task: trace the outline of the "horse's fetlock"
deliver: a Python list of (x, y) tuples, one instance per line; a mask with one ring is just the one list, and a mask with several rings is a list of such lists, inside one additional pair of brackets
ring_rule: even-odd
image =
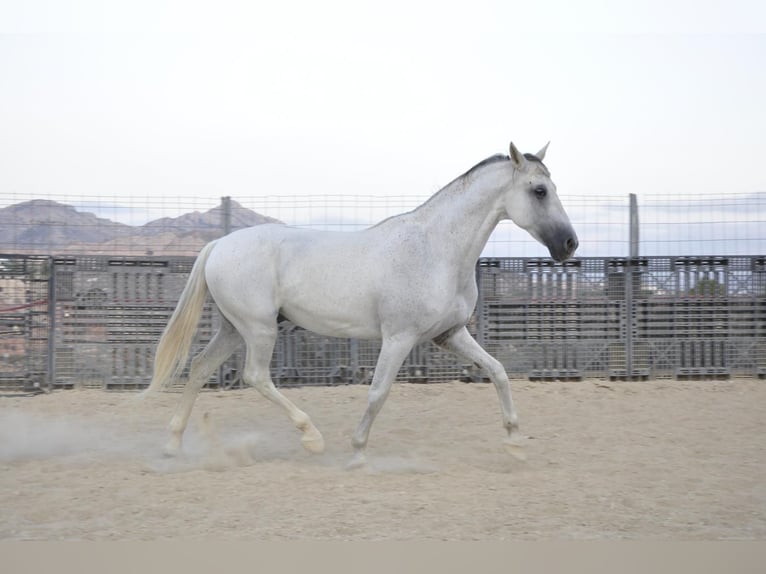
[(300, 430), (305, 432), (305, 431), (309, 430), (312, 425), (311, 419), (308, 415), (304, 413), (299, 413), (301, 414), (296, 415), (294, 421), (295, 426)]
[(184, 431), (186, 426), (184, 421), (179, 415), (174, 415), (169, 423), (167, 427), (170, 432), (175, 434), (180, 433)]
[(503, 425), (507, 432), (509, 436), (517, 434), (519, 431), (519, 423), (517, 418), (514, 414), (509, 420), (505, 421)]

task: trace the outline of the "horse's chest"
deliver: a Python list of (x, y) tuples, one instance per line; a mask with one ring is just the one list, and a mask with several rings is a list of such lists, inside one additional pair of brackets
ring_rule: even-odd
[(452, 321), (456, 324), (464, 324), (468, 322), (473, 311), (474, 304), (469, 302), (465, 297), (459, 297), (454, 302), (451, 311), (451, 315)]
[(430, 310), (430, 321), (435, 331), (442, 332), (453, 327), (466, 324), (472, 315), (475, 304), (475, 299), (468, 294), (459, 294), (432, 306)]

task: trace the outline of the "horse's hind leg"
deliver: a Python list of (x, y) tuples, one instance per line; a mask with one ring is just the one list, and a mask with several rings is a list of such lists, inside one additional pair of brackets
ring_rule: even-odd
[(270, 363), (277, 335), (277, 326), (275, 322), (273, 325), (261, 324), (250, 332), (246, 337), (247, 350), (243, 378), (246, 383), (253, 386), (263, 395), (271, 401), (284, 409), (293, 423), (303, 434), (301, 441), (305, 449), (313, 453), (321, 453), (324, 449), (324, 439), (307, 414), (298, 408), (288, 399), (275, 388), (270, 373)]
[(230, 322), (221, 316), (221, 327), (208, 344), (191, 362), (189, 377), (184, 389), (181, 399), (169, 424), (171, 437), (165, 447), (165, 453), (171, 456), (176, 454), (181, 450), (182, 436), (187, 426), (190, 415), (199, 392), (212, 374), (234, 351), (243, 340)]

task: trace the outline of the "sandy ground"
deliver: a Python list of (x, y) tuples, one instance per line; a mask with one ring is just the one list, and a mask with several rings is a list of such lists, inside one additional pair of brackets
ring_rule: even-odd
[[(366, 404), (366, 386), (288, 389), (284, 393), (307, 411), (326, 438), (326, 453), (314, 456), (302, 450), (298, 434), (281, 411), (253, 391), (208, 391), (200, 396), (187, 432), (184, 456), (171, 460), (161, 455), (165, 426), (180, 395), (165, 392), (137, 406), (131, 393), (77, 390), (30, 397), (0, 396), (0, 540), (163, 540), (167, 539), (330, 540), (544, 540), (623, 539), (656, 540), (766, 540), (766, 382), (754, 380), (681, 382), (514, 382), (514, 396), (527, 440), (525, 463), (510, 458), (503, 449), (499, 407), (493, 387), (483, 384), (396, 385), (371, 434), (368, 468), (351, 472), (344, 468), (351, 456), (350, 439)], [(209, 413), (216, 432), (204, 432), (202, 414)]]

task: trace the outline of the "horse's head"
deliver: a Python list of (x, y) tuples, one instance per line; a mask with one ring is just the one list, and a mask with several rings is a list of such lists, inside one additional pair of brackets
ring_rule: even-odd
[(510, 158), (513, 169), (510, 186), (506, 193), (504, 202), (508, 218), (548, 248), (552, 258), (557, 261), (564, 261), (573, 255), (578, 246), (577, 236), (557, 195), (555, 186), (550, 177), (550, 173), (543, 163), (548, 144), (535, 154), (522, 154), (511, 142), (510, 147)]

